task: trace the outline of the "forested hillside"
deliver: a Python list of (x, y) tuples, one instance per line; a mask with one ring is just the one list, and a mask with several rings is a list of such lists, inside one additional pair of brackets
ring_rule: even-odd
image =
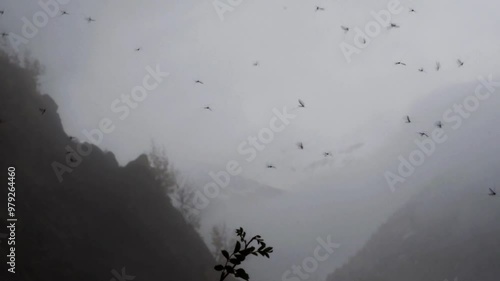
[[(41, 95), (37, 89), (37, 64), (22, 66), (2, 54), (0, 60), (0, 163), (3, 185), (0, 194), (2, 205), (0, 218), (4, 223), (7, 218), (7, 167), (15, 167), (16, 208), (16, 277), (20, 280), (61, 280), (104, 281), (123, 278), (127, 280), (212, 280), (214, 260), (195, 230), (185, 223), (182, 217), (165, 196), (152, 174), (146, 156), (142, 156), (124, 167), (120, 167), (112, 153), (101, 151), (97, 146), (82, 146), (82, 141), (71, 138), (64, 132), (55, 102), (47, 95)], [(55, 161), (68, 168), (60, 182), (53, 168)], [(93, 150), (89, 155), (80, 157), (70, 151), (78, 151), (78, 147)], [(8, 248), (7, 240), (2, 239), (0, 245), (1, 255), (6, 256)], [(2, 264), (0, 280), (7, 280), (7, 264)], [(3, 228), (0, 234), (8, 231)]]
[(451, 175), (446, 173), (434, 180), (420, 193), (382, 225), (363, 248), (342, 267), (329, 276), (328, 281), (390, 281), (403, 280), (408, 281), (431, 280), (439, 281), (450, 280), (469, 280), (496, 281), (500, 275), (500, 262), (498, 258), (500, 251), (500, 198), (488, 195), (483, 189), (475, 188), (474, 173), (466, 170)]

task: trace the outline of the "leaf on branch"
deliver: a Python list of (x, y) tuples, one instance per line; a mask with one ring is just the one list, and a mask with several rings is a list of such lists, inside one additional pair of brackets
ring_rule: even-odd
[(241, 262), (245, 260), (245, 255), (239, 254), (235, 254), (235, 257)]
[(241, 245), (239, 241), (236, 241), (236, 244), (233, 252), (235, 253), (239, 252), (239, 251), (241, 247)]
[(238, 277), (248, 281), (249, 280), (249, 276), (245, 271), (244, 269), (240, 268), (236, 270), (235, 277)]

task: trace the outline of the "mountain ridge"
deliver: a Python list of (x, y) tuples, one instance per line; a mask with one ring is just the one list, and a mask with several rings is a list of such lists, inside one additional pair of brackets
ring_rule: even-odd
[[(212, 267), (215, 261), (196, 231), (185, 222), (180, 214), (170, 203), (155, 180), (147, 162), (147, 158), (144, 154), (123, 167), (119, 166), (113, 153), (103, 151), (94, 145), (73, 140), (65, 133), (57, 109), (57, 104), (47, 95), (39, 95), (36, 78), (39, 72), (30, 66), (22, 67), (6, 55), (0, 54), (0, 83), (3, 89), (0, 93), (0, 136), (0, 166), (3, 172), (9, 167), (15, 167), (16, 195), (16, 215), (19, 219), (16, 226), (16, 275), (22, 280), (112, 280), (118, 274), (125, 274), (139, 280), (216, 280)], [(79, 157), (72, 153), (66, 154), (68, 148), (76, 151), (79, 145), (91, 148), (92, 152), (73, 163), (66, 161), (71, 157)], [(57, 162), (63, 165), (71, 165), (71, 172), (64, 173), (60, 182), (52, 166)], [(0, 192), (1, 202), (7, 202), (7, 188)], [(7, 243), (0, 243), (0, 253), (7, 255)], [(3, 264), (0, 276), (7, 277), (7, 265)], [(0, 218), (5, 221), (7, 213), (1, 211)]]

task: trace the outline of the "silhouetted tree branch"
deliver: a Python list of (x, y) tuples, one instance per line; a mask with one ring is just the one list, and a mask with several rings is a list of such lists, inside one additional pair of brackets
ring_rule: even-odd
[[(221, 253), (226, 259), (225, 265), (220, 264), (216, 265), (214, 269), (221, 272), (220, 281), (222, 281), (231, 274), (238, 278), (241, 278), (245, 280), (249, 280), (249, 276), (243, 268), (237, 268), (246, 258), (250, 254), (256, 256), (260, 255), (269, 258), (269, 254), (273, 252), (273, 248), (266, 245), (260, 235), (253, 236), (248, 242), (245, 237), (246, 233), (241, 227), (238, 229), (236, 229), (236, 233), (240, 241), (236, 241), (235, 247), (231, 255), (227, 250), (222, 250)], [(255, 240), (260, 247), (256, 249), (252, 244)]]

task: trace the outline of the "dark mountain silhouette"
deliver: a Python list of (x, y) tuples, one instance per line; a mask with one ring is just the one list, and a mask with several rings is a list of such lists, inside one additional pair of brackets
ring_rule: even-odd
[(458, 173), (450, 179), (449, 175), (441, 177), (434, 181), (421, 192), (413, 197), (380, 228), (360, 251), (345, 264), (328, 277), (327, 281), (390, 281), (403, 280), (407, 281), (430, 280), (471, 280), (494, 281), (500, 276), (500, 268), (498, 258), (500, 247), (500, 201), (477, 188), (472, 174), (462, 176)]
[[(0, 120), (0, 166), (5, 186), (7, 182), (7, 168), (12, 165), (16, 170), (15, 182), (16, 192), (16, 276), (17, 280), (65, 280), (98, 281), (119, 280), (111, 271), (120, 275), (125, 272), (129, 281), (133, 275), (135, 280), (216, 280), (217, 276), (213, 270), (215, 261), (196, 231), (186, 224), (182, 217), (165, 196), (160, 186), (154, 179), (146, 155), (141, 156), (124, 167), (120, 167), (112, 153), (102, 151), (94, 145), (90, 155), (82, 157), (81, 163), (69, 173), (65, 173), (60, 183), (51, 166), (54, 160), (68, 166), (66, 147), (77, 149), (78, 142), (70, 139), (63, 129), (55, 102), (47, 95), (40, 95), (37, 90), (37, 63), (22, 67), (3, 53), (0, 57)], [(0, 220), (6, 222), (7, 187), (1, 189), (0, 200), (3, 204)], [(7, 280), (13, 276), (4, 262), (1, 268), (0, 280)], [(5, 258), (9, 246), (3, 238), (0, 244), (0, 254)], [(42, 117), (39, 108), (47, 109)], [(3, 228), (0, 233), (8, 232)]]

